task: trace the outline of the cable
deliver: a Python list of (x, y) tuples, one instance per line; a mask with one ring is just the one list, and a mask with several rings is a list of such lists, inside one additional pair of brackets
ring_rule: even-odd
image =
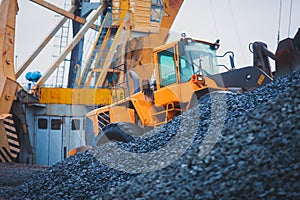
[(213, 5), (212, 0), (209, 0), (211, 8), (213, 20), (215, 30), (216, 36), (217, 38), (218, 36), (218, 31), (216, 21), (215, 12), (214, 14), (214, 9)]
[(293, 0), (291, 0), (290, 7), (290, 11), (289, 15), (290, 13), (289, 17), (289, 21), (288, 32), (288, 36), (290, 36), (291, 22), (292, 18), (291, 20), (292, 14)]
[(281, 24), (282, 10), (282, 0), (280, 0), (279, 14), (278, 29), (277, 44), (278, 46), (280, 39), (280, 34)]
[(242, 54), (244, 62), (245, 64), (246, 62), (246, 60), (244, 52), (241, 44), (242, 44), (240, 39), (237, 27), (233, 13), (233, 12), (230, 0), (228, 0), (230, 11), (232, 18), (235, 30), (239, 44)]

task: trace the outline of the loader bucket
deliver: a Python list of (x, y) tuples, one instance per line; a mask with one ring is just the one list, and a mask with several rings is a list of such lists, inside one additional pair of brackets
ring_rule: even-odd
[(288, 38), (283, 40), (279, 43), (275, 54), (276, 66), (275, 78), (290, 73), (295, 70), (295, 69), (300, 68), (300, 29), (298, 29), (298, 31), (295, 36), (294, 39)]

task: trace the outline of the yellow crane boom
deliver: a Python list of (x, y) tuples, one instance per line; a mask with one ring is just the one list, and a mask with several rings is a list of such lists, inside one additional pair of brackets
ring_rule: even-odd
[(11, 118), (10, 112), (18, 87), (18, 83), (15, 82), (14, 59), (14, 52), (15, 30), (16, 15), (18, 11), (18, 7), (17, 0), (3, 0), (0, 6), (0, 69), (0, 161), (4, 162), (8, 162), (17, 157), (17, 153), (20, 151), (19, 146), (18, 137), (14, 126), (14, 122)]

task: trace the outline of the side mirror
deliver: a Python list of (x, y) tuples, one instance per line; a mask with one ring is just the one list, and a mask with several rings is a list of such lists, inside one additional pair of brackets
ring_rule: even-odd
[[(230, 51), (227, 51), (226, 53), (220, 56), (216, 56), (219, 58), (224, 58), (227, 54), (231, 54), (229, 56), (229, 58), (231, 69), (235, 69), (234, 56), (234, 52)], [(225, 66), (227, 65), (219, 64), (219, 66), (223, 66), (224, 67), (228, 70), (229, 70), (228, 67)]]
[(234, 56), (234, 54), (233, 54), (229, 56), (231, 68), (234, 69), (235, 69)]

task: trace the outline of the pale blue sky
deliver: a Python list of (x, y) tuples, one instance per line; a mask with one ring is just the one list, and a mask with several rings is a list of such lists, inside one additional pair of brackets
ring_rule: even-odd
[[(219, 55), (229, 50), (235, 51), (235, 60), (237, 66), (252, 65), (252, 55), (248, 49), (249, 43), (255, 41), (262, 41), (268, 44), (270, 50), (274, 52), (276, 50), (279, 21), (279, 10), (280, 0), (185, 0), (175, 21), (171, 31), (175, 35), (180, 35), (181, 32), (185, 32), (189, 36), (208, 41), (213, 42), (217, 39), (221, 39), (221, 46)], [(19, 0), (19, 12), (17, 16), (16, 39), (15, 53), (18, 57), (16, 66), (20, 67), (55, 25), (55, 20), (54, 13), (27, 0)], [(31, 71), (38, 69), (43, 72), (50, 66), (53, 61), (52, 55), (53, 53), (53, 45), (50, 45), (43, 53), (32, 65)], [(289, 27), (290, 0), (282, 0), (282, 13), (280, 35), (281, 39), (288, 37)], [(293, 5), (291, 22), (290, 27), (290, 38), (294, 36), (300, 26), (300, 0), (293, 0)], [(63, 5), (64, 0), (49, 0), (47, 1), (59, 6)]]

